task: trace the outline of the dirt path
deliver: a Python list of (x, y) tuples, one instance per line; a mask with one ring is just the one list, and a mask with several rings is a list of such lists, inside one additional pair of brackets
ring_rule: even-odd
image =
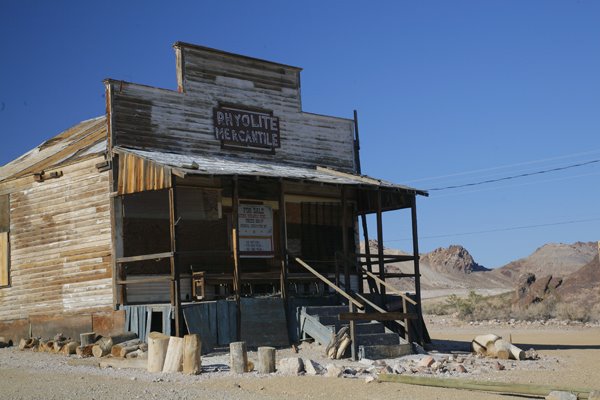
[[(505, 399), (514, 397), (447, 389), (431, 388), (389, 383), (365, 383), (364, 378), (350, 379), (304, 376), (296, 377), (276, 375), (264, 377), (252, 372), (239, 377), (228, 372), (216, 372), (204, 373), (198, 376), (187, 376), (180, 374), (150, 374), (143, 370), (125, 369), (103, 369), (62, 356), (41, 353), (21, 352), (13, 349), (0, 349), (0, 399), (57, 399), (105, 399), (109, 400), (152, 399), (370, 399)], [(477, 334), (493, 332), (506, 337), (512, 336), (513, 342), (525, 348), (535, 347), (542, 357), (542, 362), (532, 363), (530, 368), (509, 368), (505, 371), (493, 371), (485, 370), (472, 374), (465, 374), (465, 378), (509, 382), (600, 387), (600, 328), (547, 327), (534, 329), (478, 326), (466, 326), (458, 327), (443, 323), (430, 323), (431, 336), (440, 344), (466, 344)], [(207, 358), (205, 364), (221, 365), (226, 356), (219, 358)]]

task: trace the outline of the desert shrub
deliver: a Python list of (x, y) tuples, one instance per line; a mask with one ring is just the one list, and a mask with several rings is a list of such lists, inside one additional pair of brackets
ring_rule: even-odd
[(527, 307), (522, 309), (516, 309), (511, 312), (511, 316), (516, 319), (529, 321), (540, 320), (544, 320), (552, 318), (556, 316), (556, 310), (555, 312), (557, 302), (555, 297), (551, 296), (543, 300), (543, 301), (531, 304)]
[(556, 318), (563, 320), (568, 320), (586, 322), (592, 319), (591, 312), (587, 309), (581, 305), (576, 304), (572, 303), (560, 303), (556, 305), (555, 314)]
[(445, 303), (437, 302), (435, 303), (423, 304), (423, 311), (425, 314), (436, 315), (448, 315), (452, 313), (454, 311), (451, 311), (450, 307)]

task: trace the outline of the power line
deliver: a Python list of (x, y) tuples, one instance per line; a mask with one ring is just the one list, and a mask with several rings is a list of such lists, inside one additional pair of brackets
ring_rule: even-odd
[(526, 165), (537, 164), (549, 161), (553, 161), (585, 155), (595, 154), (600, 152), (600, 149), (596, 149), (596, 150), (571, 154), (555, 157), (534, 160), (510, 164), (467, 171), (433, 177), (422, 178), (415, 180), (404, 181), (411, 184), (417, 182), (437, 180), (447, 178), (459, 176), (477, 174), (475, 173), (492, 171), (522, 166)]
[(547, 173), (570, 169), (600, 162), (600, 159), (590, 161), (559, 167), (543, 170), (526, 173), (504, 177), (501, 178), (491, 179), (475, 182), (464, 184), (433, 188), (425, 189), (428, 191), (438, 191), (452, 189), (475, 186), (497, 182), (515, 179), (530, 176), (539, 175)]
[[(587, 222), (596, 221), (600, 220), (600, 216), (599, 218), (593, 218), (576, 220), (572, 220), (549, 223), (530, 225), (518, 226), (503, 228), (458, 233), (453, 234), (449, 234), (426, 236), (420, 236), (419, 239), (430, 239), (451, 237), (460, 236), (464, 236), (476, 234), (489, 233), (518, 230), (535, 228), (553, 226), (563, 225)], [(412, 240), (412, 238), (406, 238), (404, 239), (400, 239), (384, 240), (387, 242), (394, 242)]]

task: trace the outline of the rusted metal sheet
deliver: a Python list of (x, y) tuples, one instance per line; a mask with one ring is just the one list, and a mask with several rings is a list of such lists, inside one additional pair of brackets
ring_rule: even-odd
[(171, 173), (170, 168), (135, 155), (122, 152), (119, 157), (118, 194), (128, 194), (145, 191), (165, 189), (171, 187)]
[(91, 331), (95, 332), (100, 335), (108, 336), (126, 331), (125, 326), (125, 310), (119, 310), (117, 311), (111, 311), (92, 314), (92, 327)]

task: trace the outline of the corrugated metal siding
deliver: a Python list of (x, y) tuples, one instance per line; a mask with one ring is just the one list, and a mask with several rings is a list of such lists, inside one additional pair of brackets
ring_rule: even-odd
[(32, 315), (54, 315), (72, 311), (92, 310), (112, 307), (111, 232), (109, 202), (109, 172), (99, 173), (95, 167), (104, 157), (96, 157), (60, 168), (64, 174), (61, 178), (48, 180), (41, 183), (35, 182), (30, 178), (22, 178), (23, 182), (15, 181), (14, 190), (10, 195), (11, 217), (10, 233), (11, 253), (11, 287), (0, 289), (0, 320), (25, 318)]
[(163, 166), (131, 154), (121, 153), (119, 159), (118, 194), (129, 194), (143, 191), (164, 189), (171, 187), (171, 173), (170, 169)]
[[(350, 172), (354, 171), (353, 120), (306, 113), (301, 112), (298, 71), (266, 62), (202, 51), (185, 49), (182, 66), (185, 93), (122, 82), (108, 81), (111, 105), (113, 145), (150, 151), (161, 151), (182, 154), (197, 154), (216, 153), (247, 159), (285, 163), (302, 166), (320, 165)], [(280, 119), (281, 147), (273, 154), (224, 149), (214, 135), (213, 110), (220, 103), (232, 104), (270, 110)]]
[[(133, 284), (127, 285), (127, 290), (126, 295), (128, 304), (140, 304), (163, 303), (170, 303), (170, 282), (164, 281), (166, 282), (150, 282)], [(192, 296), (191, 277), (190, 275), (181, 274), (181, 295), (182, 301), (190, 301)], [(149, 277), (156, 277), (156, 275), (136, 275), (136, 278)]]

